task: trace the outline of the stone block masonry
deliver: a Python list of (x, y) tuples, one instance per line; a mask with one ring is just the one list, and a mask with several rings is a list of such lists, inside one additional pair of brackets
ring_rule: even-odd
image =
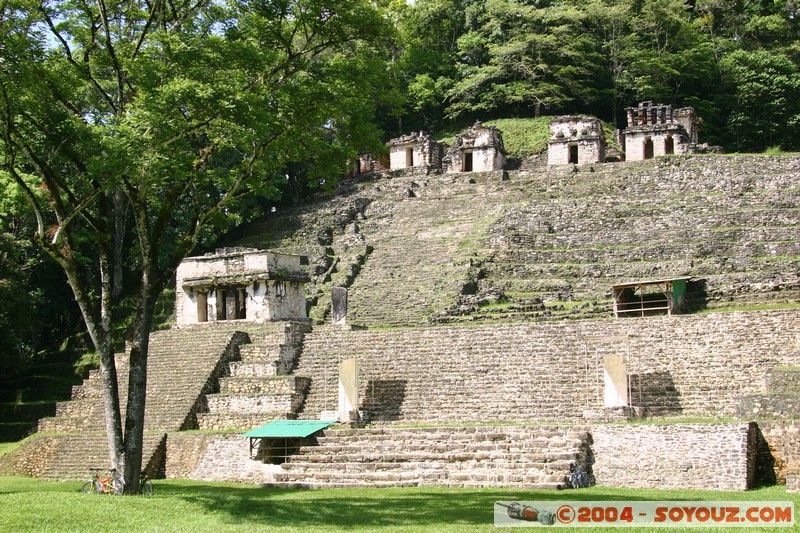
[[(308, 336), (295, 374), (313, 377), (301, 418), (318, 418), (320, 411), (336, 408), (336, 366), (341, 359), (357, 357), (361, 371), (361, 408), (372, 421), (505, 421), (582, 419), (584, 409), (603, 406), (602, 364), (604, 355), (625, 355), (633, 388), (632, 403), (651, 415), (713, 417), (733, 417), (741, 396), (763, 392), (766, 372), (773, 367), (800, 364), (800, 310), (783, 310), (568, 322), (469, 327), (451, 327), (399, 330), (337, 331), (320, 328)], [(600, 345), (587, 342), (608, 337), (609, 342)]]
[(483, 486), (546, 489), (569, 488), (570, 472), (577, 467), (592, 473), (598, 485), (609, 487), (745, 490), (751, 488), (755, 470), (753, 441), (754, 425), (746, 423), (713, 424), (550, 426), (490, 426), (478, 427), (378, 428), (359, 430), (326, 430), (316, 446), (305, 446), (284, 465), (268, 465), (249, 458), (249, 441), (238, 434), (168, 434), (166, 477), (216, 481), (230, 481), (312, 487), (417, 485), (475, 487)]
[(626, 424), (593, 426), (591, 430), (595, 460), (593, 471), (599, 485), (618, 487), (672, 489), (689, 488), (716, 490), (746, 490), (752, 487), (755, 471), (754, 457), (749, 443), (755, 430), (754, 424), (744, 423), (727, 423), (723, 424), (706, 424), (632, 425)]

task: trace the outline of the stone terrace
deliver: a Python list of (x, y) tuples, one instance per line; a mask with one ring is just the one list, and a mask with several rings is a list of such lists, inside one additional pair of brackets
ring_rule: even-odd
[(393, 175), (368, 181), (346, 181), (339, 196), (313, 205), (278, 213), (237, 244), (269, 247), (309, 256), (314, 270), (311, 317), (322, 321), (330, 305), (330, 286), (339, 285), (350, 288), (350, 323), (372, 326), (409, 326), (440, 322), (513, 321), (610, 315), (610, 287), (618, 282), (688, 276), (707, 281), (694, 295), (694, 306), (722, 307), (796, 302), (800, 296), (800, 238), (796, 231), (800, 218), (799, 157), (765, 157), (677, 156), (633, 163), (537, 168), (509, 172), (507, 181), (500, 172), (459, 175)]
[(734, 304), (796, 302), (800, 293), (800, 239), (796, 230), (800, 221), (800, 190), (797, 186), (799, 158), (674, 157), (645, 163), (583, 167), (576, 174), (564, 168), (529, 176), (528, 198), (522, 203), (509, 206), (499, 220), (489, 229), (491, 248), (495, 251), (484, 264), (481, 290), (498, 289), (515, 300), (538, 298), (554, 302), (585, 302), (602, 298), (612, 284), (623, 281), (689, 276), (706, 279), (708, 307), (716, 307)]
[[(148, 400), (146, 405), (145, 428), (146, 436), (144, 462), (145, 466), (153, 457), (154, 465), (162, 463), (165, 432), (197, 427), (197, 412), (205, 409), (205, 395), (217, 389), (217, 379), (226, 372), (226, 362), (238, 357), (237, 346), (250, 338), (245, 333), (223, 328), (201, 327), (157, 332), (151, 335), (148, 371)], [(9, 464), (4, 467), (6, 471), (62, 480), (85, 478), (89, 468), (105, 468), (109, 464), (101, 395), (101, 378), (98, 371), (93, 371), (84, 383), (74, 388), (72, 401), (57, 404), (56, 417), (40, 419), (39, 430), (47, 435), (35, 438), (19, 450)], [(127, 364), (125, 355), (117, 355), (121, 397), (124, 405), (127, 386)]]
[(533, 426), (529, 427), (395, 428), (356, 430), (325, 430), (324, 435), (317, 438), (318, 446), (305, 446), (283, 466), (285, 472), (274, 475), (278, 486), (326, 487), (363, 486), (405, 486), (430, 485), (460, 487), (512, 487), (531, 490), (568, 488), (571, 471), (576, 468), (592, 470), (588, 458), (589, 435), (583, 427)]
[[(617, 320), (589, 320), (534, 324), (358, 331), (347, 331), (319, 328), (308, 336), (295, 373), (313, 378), (301, 418), (317, 418), (322, 410), (336, 409), (337, 389), (335, 369), (339, 360), (354, 357), (359, 360), (361, 409), (372, 422), (428, 421), (433, 422), (469, 422), (582, 419), (584, 408), (602, 406), (602, 355), (626, 355), (634, 388), (633, 403), (646, 409), (649, 415), (733, 416), (742, 396), (763, 392), (766, 374), (772, 367), (800, 364), (800, 310), (706, 314)], [(612, 338), (608, 344), (586, 344), (583, 339)]]

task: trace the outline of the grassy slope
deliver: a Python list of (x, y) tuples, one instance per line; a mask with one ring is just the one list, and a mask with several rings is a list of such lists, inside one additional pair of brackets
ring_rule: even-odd
[[(505, 147), (510, 157), (521, 158), (546, 150), (549, 137), (549, 125), (552, 117), (547, 116), (536, 118), (514, 118), (493, 120), (485, 122), (486, 125), (494, 126), (501, 130)], [(438, 141), (452, 144), (456, 136), (466, 128), (459, 127), (453, 130), (441, 132), (437, 137)]]
[(290, 489), (265, 489), (260, 486), (156, 480), (154, 498), (79, 494), (80, 483), (52, 483), (23, 478), (0, 477), (0, 530), (5, 531), (249, 531), (346, 531), (350, 530), (389, 531), (487, 531), (493, 529), (493, 502), (498, 501), (585, 500), (700, 500), (787, 501), (800, 502), (800, 495), (786, 495), (784, 487), (773, 487), (746, 492), (694, 491), (658, 491), (654, 490), (594, 488), (563, 492), (519, 491), (504, 489), (460, 489), (426, 488), (294, 490)]

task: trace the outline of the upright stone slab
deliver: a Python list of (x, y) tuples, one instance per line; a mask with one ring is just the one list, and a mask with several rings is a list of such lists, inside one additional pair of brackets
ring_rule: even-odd
[(605, 407), (620, 407), (627, 406), (629, 402), (627, 379), (627, 370), (624, 356), (605, 355), (604, 360), (604, 378), (605, 390), (604, 401)]
[(348, 422), (355, 421), (356, 413), (359, 401), (358, 394), (358, 367), (356, 359), (349, 359), (342, 361), (339, 365), (339, 405), (338, 418), (340, 422)]
[(346, 325), (348, 294), (347, 288), (342, 287), (332, 287), (332, 318), (334, 326), (342, 326)]

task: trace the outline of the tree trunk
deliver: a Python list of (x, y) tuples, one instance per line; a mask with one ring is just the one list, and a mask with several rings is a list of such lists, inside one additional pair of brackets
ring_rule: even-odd
[(156, 278), (158, 262), (154, 247), (141, 216), (146, 211), (142, 209), (139, 213), (140, 217), (136, 222), (139, 227), (139, 241), (142, 251), (142, 264), (140, 293), (132, 344), (130, 352), (128, 390), (125, 424), (125, 443), (124, 477), (126, 493), (138, 494), (143, 457), (143, 439), (147, 386), (147, 371), (149, 347), (149, 337), (152, 326), (156, 296), (162, 288)]
[(114, 246), (112, 259), (113, 261), (113, 275), (112, 296), (116, 299), (122, 296), (124, 286), (123, 281), (124, 248), (126, 231), (126, 222), (128, 201), (122, 190), (116, 190), (113, 195), (114, 231), (113, 240)]
[(104, 409), (104, 417), (109, 449), (109, 457), (112, 468), (120, 470), (122, 465), (123, 440), (119, 397), (118, 380), (111, 336), (110, 303), (110, 293), (111, 285), (107, 255), (100, 253), (101, 305), (99, 320), (92, 312), (88, 296), (78, 275), (76, 266), (73, 261), (60, 261), (82, 314), (86, 327), (99, 358), (102, 381), (102, 394)]

